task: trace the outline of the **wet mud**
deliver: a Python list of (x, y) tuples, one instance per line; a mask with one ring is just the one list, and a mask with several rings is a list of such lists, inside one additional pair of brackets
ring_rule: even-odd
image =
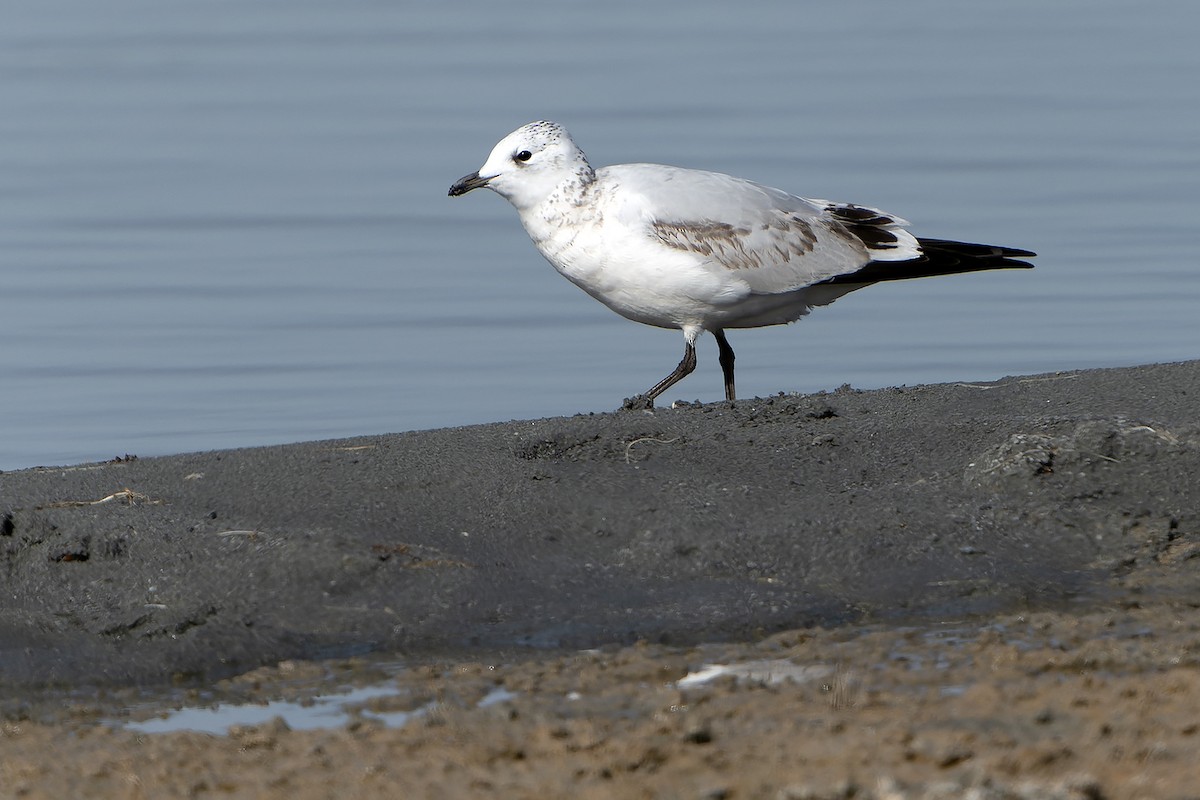
[[(901, 797), (1186, 797), (1196, 784), (1199, 572), (1200, 362), (1003, 379), (997, 382), (831, 392), (261, 448), (0, 473), (0, 540), (6, 604), (0, 612), (1, 785), (48, 798), (67, 776), (86, 777), (96, 796), (132, 782), (149, 795), (322, 796), (353, 779), (356, 796), (381, 796), (403, 784), (412, 796)], [(98, 721), (129, 718), (147, 695), (154, 713), (178, 704), (316, 692), (382, 680), (397, 688), (387, 702), (422, 711), (395, 728), (366, 713), (328, 730), (293, 730), (281, 720), (214, 736), (184, 731), (151, 735)], [(73, 768), (57, 772), (46, 756), (48, 742)], [(717, 663), (733, 669), (708, 681), (694, 677)], [(384, 676), (371, 664), (403, 664)], [(478, 703), (499, 687), (503, 702)]]

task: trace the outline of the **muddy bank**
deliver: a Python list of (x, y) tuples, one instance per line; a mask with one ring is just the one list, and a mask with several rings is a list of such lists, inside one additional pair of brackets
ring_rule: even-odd
[(783, 630), (1060, 607), (1073, 599), (1112, 604), (1130, 596), (1130, 576), (1149, 568), (1167, 593), (1194, 582), (1200, 538), (1195, 476), (1200, 474), (1200, 361), (957, 384), (769, 398), (653, 411), (604, 414), (0, 474), (0, 538), (5, 600), (0, 613), (0, 685), (8, 712), (32, 686), (213, 680), (279, 661), (382, 652), (429, 657), (645, 642), (667, 645), (754, 640)]
[[(859, 624), (778, 634), (755, 643), (675, 647), (640, 645), (550, 656), (531, 653), (515, 661), (447, 661), (412, 666), (383, 681), (371, 661), (287, 662), (239, 676), (208, 690), (178, 692), (174, 702), (211, 704), (214, 696), (244, 702), (327, 693), (339, 687), (367, 683), (388, 690), (329, 727), (295, 730), (281, 719), (230, 728), (226, 736), (187, 732), (144, 734), (114, 725), (114, 698), (77, 700), (52, 723), (15, 719), (0, 722), (0, 796), (30, 798), (90, 797), (371, 798), (412, 797), (599, 798), (763, 798), (767, 800), (1098, 800), (1195, 798), (1200, 774), (1200, 615), (1187, 603), (1156, 601), (1146, 607), (1087, 612), (1038, 612), (909, 627)], [(727, 674), (705, 680), (717, 664), (732, 667)], [(129, 715), (141, 719), (154, 712), (143, 708)]]

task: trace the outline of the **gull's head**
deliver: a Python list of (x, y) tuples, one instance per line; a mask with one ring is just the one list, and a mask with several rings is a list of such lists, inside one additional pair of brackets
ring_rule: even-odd
[(595, 175), (583, 154), (562, 125), (547, 121), (536, 121), (523, 126), (501, 140), (478, 171), (460, 179), (449, 190), (449, 196), (459, 196), (477, 188), (486, 187), (506, 198), (520, 211), (543, 201), (568, 179), (577, 178), (586, 184)]

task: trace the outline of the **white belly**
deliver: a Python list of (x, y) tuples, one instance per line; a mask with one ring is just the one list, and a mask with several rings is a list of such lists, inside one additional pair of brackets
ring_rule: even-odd
[(582, 225), (570, 227), (545, 227), (540, 231), (529, 230), (531, 237), (541, 253), (560, 274), (622, 316), (649, 325), (668, 328), (695, 326), (706, 328), (718, 327), (749, 293), (748, 287), (731, 274), (723, 274), (703, 264), (690, 254), (654, 247), (640, 233), (621, 226)]

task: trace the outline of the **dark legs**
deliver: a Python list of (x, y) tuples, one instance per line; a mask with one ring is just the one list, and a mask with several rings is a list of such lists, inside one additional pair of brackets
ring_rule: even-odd
[[(627, 409), (648, 409), (653, 407), (654, 400), (668, 389), (690, 374), (695, 370), (697, 363), (694, 341), (701, 329), (696, 328), (685, 333), (685, 350), (683, 358), (672, 372), (643, 394), (627, 399), (622, 406)], [(715, 329), (713, 333), (717, 341), (719, 352), (719, 362), (723, 372), (726, 401), (735, 401), (734, 368), (735, 354), (722, 329)]]
[(722, 329), (715, 329), (714, 333), (719, 349), (719, 362), (723, 371), (725, 391), (727, 401), (735, 401), (734, 367), (735, 355)]
[(684, 355), (682, 360), (671, 373), (646, 392), (644, 396), (650, 403), (661, 394), (695, 370), (697, 361), (694, 345), (690, 342), (686, 342)]
[(685, 352), (683, 358), (672, 372), (643, 394), (625, 400), (622, 408), (634, 410), (652, 409), (654, 399), (695, 370), (697, 362), (693, 341), (689, 340), (685, 342)]

